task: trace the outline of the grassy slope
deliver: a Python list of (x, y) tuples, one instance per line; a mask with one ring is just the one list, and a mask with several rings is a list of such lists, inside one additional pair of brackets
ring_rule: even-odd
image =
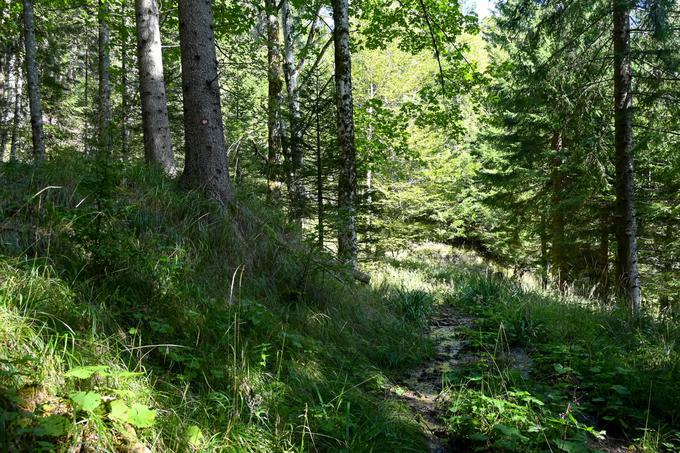
[[(510, 282), (491, 277), (472, 262), (433, 260), (423, 254), (374, 267), (374, 288), (346, 284), (346, 273), (328, 257), (303, 244), (273, 209), (241, 196), (236, 207), (224, 214), (199, 195), (176, 190), (174, 184), (140, 167), (113, 168), (83, 161), (80, 156), (64, 156), (36, 172), (26, 166), (0, 166), (0, 442), (18, 451), (76, 447), (114, 451), (354, 451), (424, 451), (423, 437), (408, 409), (383, 396), (389, 379), (406, 367), (415, 366), (432, 351), (419, 333), (432, 301), (445, 301), (473, 314), (479, 321), (465, 336), (469, 352), (483, 359), (447, 376), (450, 404), (443, 412), (453, 436), (463, 449), (530, 451), (581, 451), (584, 433), (603, 430), (649, 451), (677, 449), (680, 408), (679, 323), (644, 318), (638, 324), (582, 299), (562, 300), (550, 294), (522, 289)], [(532, 358), (529, 375), (516, 371), (511, 351), (523, 349)]]
[(0, 443), (17, 450), (66, 449), (72, 446), (113, 451), (295, 451), (309, 449), (359, 451), (415, 451), (423, 449), (423, 438), (408, 409), (383, 398), (385, 381), (400, 369), (416, 363), (429, 352), (416, 327), (395, 312), (391, 287), (373, 289), (345, 283), (346, 273), (328, 257), (302, 243), (273, 210), (252, 199), (240, 198), (236, 207), (224, 213), (196, 193), (179, 192), (173, 183), (138, 166), (121, 168), (83, 161), (82, 156), (65, 155), (37, 170), (21, 165), (0, 167)]

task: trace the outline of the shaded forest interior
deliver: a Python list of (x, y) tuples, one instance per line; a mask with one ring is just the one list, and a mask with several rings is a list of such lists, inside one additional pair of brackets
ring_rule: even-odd
[[(679, 451), (680, 441), (680, 4), (675, 0), (500, 0), (487, 18), (479, 19), (468, 2), (427, 0), (277, 0), (0, 0), (0, 446), (5, 451), (254, 451)], [(433, 384), (424, 397), (414, 375)]]

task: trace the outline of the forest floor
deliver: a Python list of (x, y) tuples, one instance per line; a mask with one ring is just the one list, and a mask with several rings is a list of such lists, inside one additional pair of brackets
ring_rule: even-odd
[(450, 305), (438, 305), (431, 317), (427, 335), (436, 347), (436, 354), (425, 363), (405, 374), (398, 385), (394, 385), (390, 390), (391, 395), (396, 399), (405, 402), (413, 411), (420, 423), (428, 440), (428, 445), (432, 453), (443, 453), (456, 450), (449, 443), (449, 436), (446, 427), (440, 418), (444, 402), (443, 383), (442, 378), (445, 374), (463, 363), (478, 359), (475, 355), (462, 352), (464, 340), (460, 338), (459, 331), (464, 327), (470, 327), (472, 320), (462, 315)]
[(680, 451), (680, 322), (646, 314), (642, 319), (631, 319), (625, 312), (589, 299), (542, 290), (505, 277), (475, 254), (438, 244), (424, 244), (405, 253), (365, 263), (372, 285), (354, 284), (349, 272), (328, 255), (308, 245), (274, 208), (245, 195), (228, 214), (196, 193), (179, 190), (174, 183), (142, 166), (114, 167), (84, 160), (75, 153), (35, 169), (20, 165), (0, 165), (0, 387), (0, 451), (212, 452), (413, 451), (606, 451), (614, 438), (629, 451)]
[(680, 451), (680, 433), (677, 428), (678, 403), (676, 397), (677, 326), (672, 320), (658, 320), (650, 316), (634, 321), (614, 307), (604, 307), (593, 300), (541, 290), (530, 282), (523, 283), (502, 276), (494, 266), (467, 252), (439, 247), (435, 250), (422, 249), (384, 264), (389, 280), (399, 282), (408, 293), (412, 304), (421, 299), (431, 300), (423, 328), (424, 341), (431, 343), (431, 353), (425, 360), (402, 373), (389, 388), (388, 397), (409, 406), (419, 423), (432, 453), (460, 451), (643, 452)]

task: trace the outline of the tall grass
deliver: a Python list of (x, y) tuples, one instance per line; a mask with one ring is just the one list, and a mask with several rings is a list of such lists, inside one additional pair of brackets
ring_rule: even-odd
[(3, 391), (2, 442), (18, 450), (93, 448), (116, 451), (146, 447), (156, 451), (419, 451), (424, 439), (409, 410), (383, 397), (385, 385), (399, 370), (420, 361), (430, 350), (416, 319), (423, 306), (407, 316), (393, 308), (393, 287), (372, 288), (354, 285), (347, 270), (303, 240), (301, 233), (288, 225), (277, 210), (242, 193), (226, 213), (197, 193), (180, 191), (173, 182), (140, 166), (88, 160), (67, 153), (37, 169), (16, 164), (1, 166), (0, 209), (0, 385)]
[[(555, 451), (585, 451), (589, 448), (626, 446), (641, 451), (677, 451), (680, 447), (680, 349), (676, 340), (680, 337), (680, 325), (672, 320), (658, 320), (653, 314), (634, 319), (622, 310), (613, 310), (594, 301), (523, 288), (514, 282), (482, 270), (449, 268), (447, 277), (458, 282), (448, 301), (475, 316), (478, 320), (465, 336), (469, 353), (478, 355), (480, 360), (449, 376), (451, 404), (449, 412), (452, 435), (476, 447), (536, 451), (551, 449)], [(527, 356), (529, 363), (517, 364), (516, 352)], [(603, 440), (596, 440), (601, 430)]]

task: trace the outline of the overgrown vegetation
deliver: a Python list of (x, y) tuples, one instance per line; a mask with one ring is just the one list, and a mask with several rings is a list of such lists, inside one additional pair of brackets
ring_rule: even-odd
[(0, 451), (352, 451), (421, 451), (429, 447), (486, 451), (680, 450), (680, 346), (680, 239), (680, 184), (680, 1), (595, 1), (285, 0), (21, 0), (0, 3)]
[(446, 419), (452, 435), (468, 448), (520, 451), (586, 451), (624, 446), (639, 451), (677, 451), (680, 447), (678, 420), (680, 413), (680, 349), (677, 344), (680, 328), (676, 320), (649, 316), (635, 319), (623, 311), (610, 309), (590, 300), (561, 297), (552, 293), (523, 288), (516, 283), (480, 269), (461, 273), (458, 268), (438, 272), (437, 277), (453, 281), (456, 287), (448, 301), (478, 319), (464, 334), (467, 352), (479, 358), (445, 376), (450, 403)]
[(338, 450), (422, 450), (422, 433), (407, 408), (382, 397), (382, 389), (400, 369), (417, 364), (430, 350), (421, 334), (427, 294), (410, 295), (386, 284), (377, 290), (350, 284), (346, 270), (298, 239), (300, 233), (290, 228), (267, 206), (243, 197), (226, 213), (197, 193), (177, 191), (171, 181), (137, 166), (120, 166), (67, 154), (37, 170), (17, 163), (1, 166), (2, 253), (0, 261), (0, 369), (2, 442), (12, 450), (49, 451), (80, 447), (116, 451), (137, 451), (145, 445), (155, 451), (222, 450), (257, 451)]
[(86, 448), (114, 451), (229, 451), (422, 451), (426, 448), (420, 427), (408, 407), (384, 394), (405, 369), (417, 367), (433, 352), (425, 333), (429, 316), (444, 302), (474, 317), (475, 324), (461, 333), (468, 361), (444, 375), (442, 417), (458, 449), (529, 451), (588, 451), (624, 444), (645, 451), (673, 451), (679, 449), (680, 375), (677, 320), (667, 317), (632, 318), (629, 313), (588, 300), (525, 288), (493, 271), (472, 255), (451, 255), (446, 246), (435, 252), (403, 256), (373, 265), (374, 287), (355, 285), (344, 267), (309, 245), (268, 206), (243, 197), (226, 213), (198, 193), (178, 191), (170, 180), (133, 165), (117, 165), (66, 154), (38, 169), (17, 164), (2, 166), (2, 256), (0, 260), (0, 375), (3, 443), (11, 450), (47, 451)]

